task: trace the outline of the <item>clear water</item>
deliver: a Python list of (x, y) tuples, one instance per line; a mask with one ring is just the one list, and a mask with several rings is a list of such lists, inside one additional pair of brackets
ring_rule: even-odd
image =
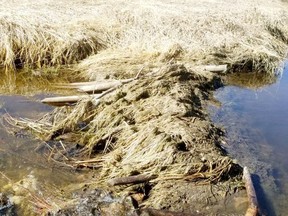
[[(50, 200), (49, 203), (53, 207), (59, 205), (63, 199), (72, 196), (72, 195), (68, 189), (68, 185), (77, 186), (81, 181), (80, 177), (83, 178), (82, 174), (58, 165), (48, 160), (47, 155), (43, 155), (37, 151), (37, 147), (43, 143), (42, 141), (36, 140), (33, 137), (20, 134), (16, 136), (7, 132), (4, 126), (5, 124), (4, 116), (8, 114), (17, 118), (24, 118), (37, 119), (53, 109), (51, 107), (40, 103), (39, 100), (44, 95), (27, 97), (14, 95), (12, 96), (8, 96), (0, 95), (0, 181), (0, 193), (4, 193), (13, 199), (13, 200), (19, 196), (25, 199), (29, 199), (28, 204), (33, 205), (33, 202), (40, 202), (34, 197)], [(17, 211), (19, 215), (30, 215), (31, 212), (27, 213), (24, 205), (20, 208), (17, 207)], [(21, 184), (20, 188), (16, 186)]]
[[(31, 212), (31, 207), (40, 207), (47, 208), (45, 205), (41, 207), (42, 201), (49, 203), (48, 207), (59, 209), (57, 208), (65, 203), (63, 200), (69, 199), (74, 195), (71, 193), (78, 189), (86, 182), (87, 173), (77, 171), (49, 160), (48, 156), (49, 152), (45, 151), (45, 155), (39, 150), (39, 146), (43, 149), (44, 142), (39, 140), (35, 140), (33, 136), (27, 136), (21, 133), (16, 135), (8, 133), (5, 127), (6, 125), (4, 116), (8, 114), (17, 119), (21, 118), (25, 118), (37, 120), (45, 114), (53, 109), (53, 107), (42, 104), (40, 100), (55, 94), (71, 94), (71, 91), (59, 89), (54, 84), (61, 83), (73, 82), (74, 77), (67, 68), (56, 73), (52, 71), (43, 72), (41, 75), (37, 74), (31, 75), (31, 71), (17, 71), (17, 77), (3, 76), (0, 82), (0, 193), (4, 193), (10, 197), (16, 204), (16, 210), (19, 215), (30, 215), (34, 212), (35, 208)], [(0, 70), (1, 75), (5, 73)], [(0, 211), (0, 215), (2, 215), (3, 211)], [(40, 215), (39, 211), (36, 215)]]
[(253, 175), (253, 179), (262, 211), (265, 215), (288, 215), (288, 63), (286, 63), (283, 74), (274, 82), (273, 78), (256, 75), (237, 75), (228, 80), (230, 84), (216, 91), (215, 98), (221, 102), (221, 106), (217, 107), (213, 106), (209, 107), (211, 117), (216, 124), (223, 127), (226, 132), (227, 141), (223, 146), (242, 166), (248, 166)]

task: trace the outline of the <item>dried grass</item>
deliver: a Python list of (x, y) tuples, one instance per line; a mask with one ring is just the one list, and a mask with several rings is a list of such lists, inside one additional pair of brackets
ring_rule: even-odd
[(91, 26), (83, 19), (84, 15), (78, 17), (77, 15), (86, 13), (86, 7), (79, 7), (80, 2), (75, 1), (72, 8), (69, 2), (53, 1), (14, 1), (1, 1), (0, 26), (1, 30), (0, 45), (1, 49), (0, 56), (0, 66), (10, 70), (19, 67), (39, 67), (74, 63), (92, 54), (94, 54), (99, 50), (104, 47), (100, 37), (100, 31), (101, 27), (95, 23)]
[[(154, 67), (164, 61), (173, 58), (185, 63), (199, 65), (203, 64), (226, 63), (234, 70), (252, 70), (272, 72), (286, 55), (288, 33), (287, 26), (288, 22), (287, 9), (287, 3), (279, 1), (230, 1), (224, 0), (196, 1), (192, 0), (170, 1), (147, 1), (139, 0), (131, 2), (123, 1), (90, 1), (78, 0), (73, 2), (52, 0), (48, 1), (24, 1), (18, 2), (10, 0), (2, 3), (0, 17), (1, 36), (0, 43), (0, 65), (10, 68), (23, 64), (27, 66), (39, 67), (49, 65), (70, 64), (78, 61), (105, 48), (99, 56), (92, 56), (79, 65), (78, 70), (86, 70), (91, 80), (98, 73), (106, 72), (110, 75), (119, 71), (119, 65), (125, 73), (139, 70), (138, 65), (144, 62)], [(165, 55), (176, 43), (180, 46), (182, 50), (172, 55)]]
[(119, 74), (135, 73), (143, 63), (147, 65), (147, 69), (156, 68), (173, 59), (186, 65), (227, 64), (232, 71), (264, 71), (273, 74), (279, 63), (287, 55), (288, 17), (286, 13), (287, 4), (276, 1), (224, 1), (182, 1), (178, 2), (152, 1), (128, 3), (121, 5), (113, 4), (109, 10), (109, 18), (114, 17), (109, 20), (119, 26), (117, 38), (110, 38), (114, 43), (110, 44), (107, 49), (94, 56), (89, 57), (78, 65), (78, 70), (86, 72), (86, 77), (93, 79), (98, 79), (104, 76), (119, 76)]
[[(168, 65), (157, 72), (142, 77), (117, 89), (114, 93), (104, 96), (96, 106), (89, 101), (83, 101), (73, 108), (61, 108), (43, 118), (38, 122), (13, 120), (9, 123), (31, 130), (37, 135), (48, 140), (61, 140), (62, 149), (67, 149), (63, 154), (63, 161), (69, 165), (94, 168), (101, 167), (99, 182), (103, 182), (115, 177), (128, 176), (137, 173), (158, 175), (157, 181), (171, 179), (184, 179), (190, 181), (215, 182), (220, 181), (230, 175), (230, 170), (234, 165), (231, 159), (225, 156), (215, 143), (219, 137), (218, 130), (207, 121), (203, 112), (199, 92), (202, 84), (206, 91), (214, 86), (217, 81), (212, 73), (200, 74), (193, 71), (189, 71), (182, 65), (173, 64)], [(65, 155), (71, 148), (70, 141), (60, 136), (71, 132), (77, 139), (72, 141), (81, 146), (73, 156)]]

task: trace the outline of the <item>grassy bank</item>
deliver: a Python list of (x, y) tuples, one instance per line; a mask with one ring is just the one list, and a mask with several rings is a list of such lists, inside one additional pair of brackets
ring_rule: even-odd
[[(99, 50), (104, 47), (99, 34), (101, 27), (95, 23), (92, 25), (86, 22), (90, 19), (85, 16), (86, 11), (90, 9), (80, 2), (74, 1), (71, 8), (70, 2), (48, 1), (1, 1), (0, 28), (1, 28), (0, 35), (1, 33), (0, 45), (1, 49), (0, 56), (0, 65), (8, 69), (20, 68), (24, 66), (29, 67), (38, 67), (68, 64), (74, 63), (90, 55), (95, 53)], [(89, 15), (93, 18), (93, 13)]]
[[(155, 64), (173, 58), (194, 65), (228, 63), (232, 69), (257, 70), (271, 72), (286, 54), (288, 33), (287, 29), (288, 19), (286, 11), (288, 3), (281, 1), (232, 1), (184, 1), (139, 1), (89, 1), (79, 0), (71, 2), (67, 1), (12, 1), (2, 1), (0, 17), (1, 36), (0, 43), (1, 50), (0, 57), (0, 65), (9, 68), (23, 65), (37, 67), (48, 65), (71, 64), (87, 57), (101, 50), (100, 55), (89, 58), (80, 65), (80, 69), (92, 71), (89, 75), (92, 79), (96, 72), (118, 69), (119, 65), (127, 65), (121, 69), (124, 71), (137, 64), (143, 59), (147, 62)], [(182, 49), (168, 56), (160, 55), (170, 50), (176, 43)], [(115, 65), (109, 65), (110, 61)]]

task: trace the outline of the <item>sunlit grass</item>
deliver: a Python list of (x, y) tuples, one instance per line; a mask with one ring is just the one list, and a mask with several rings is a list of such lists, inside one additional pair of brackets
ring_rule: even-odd
[[(91, 1), (77, 0), (72, 2), (51, 0), (52, 1), (6, 1), (2, 0), (0, 18), (0, 65), (9, 69), (17, 67), (39, 67), (55, 65), (72, 64), (98, 52), (100, 57), (90, 57), (77, 68), (89, 71), (88, 76), (93, 77), (94, 73), (116, 70), (119, 66), (125, 64), (128, 71), (130, 66), (144, 58), (144, 63), (157, 64), (164, 61), (169, 61), (173, 58), (188, 64), (213, 64), (226, 63), (234, 70), (252, 70), (273, 72), (285, 55), (287, 50), (288, 27), (287, 3), (279, 1), (257, 1), (233, 2), (225, 0), (197, 1), (193, 0), (169, 1), (147, 1), (139, 0), (131, 2), (123, 1)], [(163, 58), (163, 54), (176, 44), (183, 50), (176, 55)], [(118, 58), (118, 64), (109, 66), (109, 61), (114, 62)], [(89, 70), (84, 66), (89, 65)]]

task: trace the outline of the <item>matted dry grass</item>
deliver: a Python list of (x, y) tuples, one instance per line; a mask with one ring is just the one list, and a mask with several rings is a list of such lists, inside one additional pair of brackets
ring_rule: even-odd
[[(218, 83), (214, 76), (209, 73), (201, 75), (193, 71), (189, 71), (182, 65), (172, 64), (165, 67), (156, 73), (153, 73), (120, 88), (114, 94), (104, 96), (99, 105), (94, 105), (92, 100), (81, 101), (76, 107), (60, 108), (44, 117), (39, 121), (15, 120), (14, 124), (25, 129), (30, 129), (37, 136), (48, 141), (60, 141), (61, 145), (65, 145), (62, 157), (56, 154), (57, 159), (73, 166), (101, 168), (100, 181), (108, 180), (115, 177), (126, 176), (137, 173), (159, 175), (158, 180), (171, 179), (203, 180), (210, 182), (215, 182), (227, 177), (233, 164), (232, 160), (225, 156), (215, 143), (219, 137), (219, 130), (211, 125), (205, 118), (202, 108), (201, 91), (207, 91), (212, 88)], [(74, 148), (75, 144), (79, 145), (78, 150)], [(73, 157), (67, 152), (73, 152)], [(54, 152), (50, 157), (55, 157)]]
[[(213, 64), (228, 64), (232, 70), (259, 71), (273, 72), (281, 59), (286, 56), (287, 48), (287, 28), (288, 18), (286, 12), (287, 4), (278, 2), (258, 1), (189, 1), (172, 2), (158, 1), (138, 1), (121, 7), (113, 5), (110, 15), (117, 18), (115, 22), (120, 26), (117, 41), (112, 47), (82, 62), (79, 66), (79, 70), (86, 70), (93, 80), (101, 72), (123, 71), (123, 65), (134, 68), (138, 61), (142, 61), (149, 65), (156, 65), (173, 58), (186, 64), (194, 65)], [(170, 56), (164, 55), (176, 45), (181, 46), (181, 52), (177, 52)]]
[[(0, 65), (11, 68), (23, 63), (28, 66), (39, 67), (45, 65), (72, 64), (100, 50), (106, 49), (99, 57), (90, 57), (80, 65), (79, 69), (92, 71), (89, 75), (92, 79), (96, 72), (103, 72), (112, 68), (104, 62), (117, 59), (128, 66), (139, 60), (148, 55), (152, 58), (168, 51), (173, 45), (178, 44), (184, 49), (181, 56), (166, 56), (166, 60), (175, 57), (180, 61), (191, 64), (200, 64), (228, 63), (232, 69), (256, 70), (272, 72), (286, 54), (287, 48), (287, 28), (288, 20), (286, 11), (287, 3), (279, 1), (246, 1), (208, 0), (199, 2), (195, 0), (167, 1), (162, 0), (154, 1), (139, 0), (130, 2), (124, 1), (57, 1), (53, 0), (47, 1), (1, 1), (0, 26), (1, 30), (0, 45)], [(129, 57), (123, 59), (125, 55)]]
[[(241, 185), (241, 175), (242, 169), (226, 155), (220, 144), (223, 132), (214, 126), (209, 120), (203, 106), (209, 95), (209, 92), (221, 84), (219, 78), (210, 72), (199, 72), (187, 69), (181, 64), (175, 64), (171, 62), (157, 71), (144, 74), (138, 79), (119, 87), (112, 93), (106, 95), (96, 103), (92, 100), (81, 101), (74, 107), (63, 107), (57, 109), (38, 120), (5, 118), (11, 125), (29, 131), (47, 143), (41, 148), (46, 149), (48, 159), (75, 169), (87, 168), (95, 171), (97, 175), (93, 181), (96, 187), (108, 188), (108, 183), (115, 178), (132, 176), (138, 174), (157, 177), (151, 181), (157, 186), (158, 190), (153, 192), (153, 203), (150, 199), (141, 204), (158, 208), (164, 208), (167, 194), (164, 182), (173, 181), (175, 188), (179, 187), (179, 192), (175, 191), (177, 199), (169, 198), (174, 208), (180, 211), (185, 211), (185, 206), (176, 203), (183, 190), (183, 181), (198, 184), (197, 188), (208, 189), (213, 185), (224, 183), (225, 187), (217, 189), (217, 193), (223, 200), (227, 191), (237, 189)], [(114, 186), (112, 191), (118, 195), (124, 197), (128, 194), (133, 194), (136, 187), (127, 185), (120, 187)], [(196, 201), (202, 204), (204, 198), (210, 196), (208, 193), (201, 195), (203, 199)], [(191, 204), (190, 208), (195, 207), (195, 203)]]
[(73, 1), (72, 8), (69, 1), (65, 2), (57, 1), (14, 1), (1, 1), (0, 24), (0, 45), (1, 49), (0, 56), (0, 65), (10, 70), (14, 68), (26, 66), (27, 67), (38, 67), (58, 65), (75, 63), (91, 54), (95, 54), (99, 50), (104, 47), (100, 37), (101, 26), (96, 23), (92, 25), (87, 24), (85, 17), (85, 12), (87, 8), (81, 2)]

